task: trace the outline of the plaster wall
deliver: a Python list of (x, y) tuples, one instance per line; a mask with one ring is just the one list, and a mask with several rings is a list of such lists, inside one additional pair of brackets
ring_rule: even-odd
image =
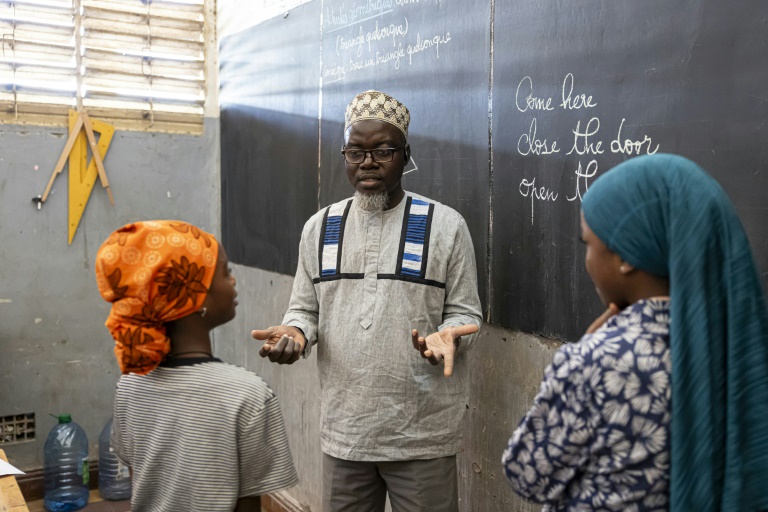
[(114, 207), (97, 181), (71, 246), (67, 244), (68, 208), (68, 169), (58, 176), (48, 200), (39, 211), (31, 200), (43, 192), (68, 136), (66, 129), (7, 125), (0, 127), (0, 310), (0, 417), (31, 412), (36, 414), (36, 440), (19, 444), (0, 444), (15, 465), (26, 471), (42, 467), (43, 446), (48, 432), (56, 421), (47, 413), (69, 413), (87, 432), (93, 458), (97, 458), (98, 435), (111, 414), (113, 391), (119, 375), (110, 334), (103, 325), (109, 310), (96, 288), (93, 266), (96, 250), (112, 231), (131, 221), (159, 218), (183, 219), (218, 234), (219, 228), (219, 119), (206, 118), (203, 136), (122, 131), (117, 130), (104, 162), (115, 201)]

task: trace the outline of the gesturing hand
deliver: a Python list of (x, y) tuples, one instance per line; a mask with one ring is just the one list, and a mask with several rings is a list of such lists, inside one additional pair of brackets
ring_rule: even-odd
[(449, 327), (441, 331), (431, 334), (425, 338), (420, 337), (417, 330), (412, 330), (412, 342), (415, 349), (419, 350), (420, 354), (432, 364), (435, 365), (444, 362), (444, 376), (447, 377), (451, 376), (457, 347), (457, 341), (461, 336), (472, 334), (478, 331), (479, 326), (472, 324), (453, 327)]
[(619, 313), (619, 307), (614, 303), (610, 303), (608, 309), (596, 319), (593, 322), (587, 329), (586, 334), (590, 334), (595, 332), (607, 322), (609, 318)]
[(261, 340), (266, 340), (259, 352), (260, 357), (268, 357), (271, 362), (276, 362), (279, 364), (292, 364), (299, 359), (307, 342), (306, 338), (298, 328), (291, 326), (272, 326), (264, 330), (253, 330), (251, 334), (254, 339)]

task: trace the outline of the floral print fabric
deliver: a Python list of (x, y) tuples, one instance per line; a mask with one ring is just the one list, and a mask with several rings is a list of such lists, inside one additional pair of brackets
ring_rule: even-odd
[(547, 367), (542, 384), (533, 405), (512, 436), (502, 459), (505, 472), (515, 491), (525, 498), (545, 504), (544, 511), (668, 511), (669, 493), (670, 372), (671, 366), (669, 342), (669, 300), (649, 299), (637, 302), (613, 317), (597, 332), (586, 335), (577, 343), (565, 345), (555, 354), (552, 364)]
[(102, 297), (113, 305), (106, 324), (116, 342), (115, 352), (122, 372), (145, 374), (154, 369), (170, 351), (170, 342), (166, 334), (165, 323), (187, 316), (201, 307), (214, 274), (218, 256), (218, 243), (213, 236), (192, 225), (178, 221), (147, 221), (129, 224), (115, 231), (101, 246), (96, 257), (96, 281)]

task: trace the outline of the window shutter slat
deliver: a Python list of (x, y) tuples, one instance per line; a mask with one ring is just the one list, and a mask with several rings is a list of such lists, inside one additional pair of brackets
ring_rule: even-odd
[(200, 103), (204, 101), (204, 97), (200, 91), (200, 87), (193, 83), (182, 83), (171, 80), (150, 79), (142, 76), (118, 76), (106, 74), (92, 77), (82, 84), (86, 95), (94, 94), (99, 90), (102, 94), (123, 95), (130, 97), (136, 97), (151, 98), (155, 101), (171, 102)]
[(7, 22), (14, 22), (18, 24), (25, 24), (66, 28), (67, 27), (74, 27), (74, 8), (71, 2), (67, 5), (62, 4), (62, 7), (48, 7), (27, 5), (11, 2), (2, 2), (0, 5), (0, 20)]
[(22, 7), (39, 7), (48, 8), (67, 9), (71, 9), (75, 6), (72, 0), (5, 0), (5, 3)]
[(204, 23), (203, 6), (202, 2), (197, 5), (193, 5), (186, 8), (182, 5), (156, 1), (149, 4), (149, 8), (135, 1), (127, 2), (91, 0), (82, 0), (82, 6), (90, 12), (102, 11), (104, 16), (109, 16), (108, 12), (120, 16), (132, 15), (137, 16), (150, 16), (160, 24), (165, 20), (177, 20), (195, 22), (200, 24)]
[(91, 31), (85, 31), (82, 44), (85, 49), (102, 50), (107, 50), (122, 54), (144, 56), (157, 59), (191, 61), (204, 61), (204, 46), (202, 42), (197, 43), (159, 39), (153, 39), (133, 34), (119, 34), (104, 32)]
[(55, 122), (65, 124), (68, 109), (81, 104), (93, 117), (113, 122), (116, 126), (144, 129), (167, 129), (192, 133), (201, 133), (205, 99), (205, 0), (154, 0), (147, 4), (133, 0), (7, 0), (0, 3), (0, 122), (25, 122), (46, 116), (59, 116)]
[(83, 102), (91, 108), (115, 109), (116, 110), (124, 109), (129, 110), (129, 117), (139, 119), (143, 114), (153, 108), (156, 115), (164, 114), (166, 119), (170, 119), (169, 115), (176, 115), (176, 122), (182, 119), (177, 116), (190, 115), (202, 115), (202, 106), (187, 105), (159, 104), (155, 106), (145, 101), (130, 101), (126, 98), (118, 99), (104, 97), (100, 98), (85, 98)]
[(63, 47), (59, 47), (25, 43), (16, 41), (14, 52), (0, 52), (0, 62), (31, 66), (66, 68), (74, 70), (76, 66), (76, 60), (71, 49)]
[(62, 115), (76, 104), (76, 98), (78, 79), (75, 40), (75, 6), (73, 0), (14, 0), (0, 3), (0, 86), (2, 90), (2, 113), (0, 117), (4, 122), (10, 115), (15, 119), (22, 115)]
[(166, 40), (203, 43), (202, 23), (180, 24), (174, 27), (167, 24), (157, 24), (153, 22), (148, 23), (146, 17), (141, 16), (133, 17), (122, 17), (118, 19), (111, 19), (86, 16), (83, 20), (83, 26), (85, 30), (114, 34), (121, 34), (134, 35), (142, 38), (156, 40)]
[(89, 73), (114, 73), (124, 75), (138, 75), (145, 76), (149, 75), (156, 77), (198, 82), (202, 86), (205, 80), (203, 62), (199, 61), (178, 61), (159, 59), (148, 60), (138, 56), (124, 55), (96, 50), (87, 50), (83, 58), (83, 64)]

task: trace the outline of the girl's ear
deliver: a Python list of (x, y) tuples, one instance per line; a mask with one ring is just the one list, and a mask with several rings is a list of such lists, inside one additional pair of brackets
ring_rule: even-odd
[(626, 262), (622, 262), (619, 268), (620, 273), (623, 275), (627, 275), (634, 271), (635, 267), (632, 265)]

